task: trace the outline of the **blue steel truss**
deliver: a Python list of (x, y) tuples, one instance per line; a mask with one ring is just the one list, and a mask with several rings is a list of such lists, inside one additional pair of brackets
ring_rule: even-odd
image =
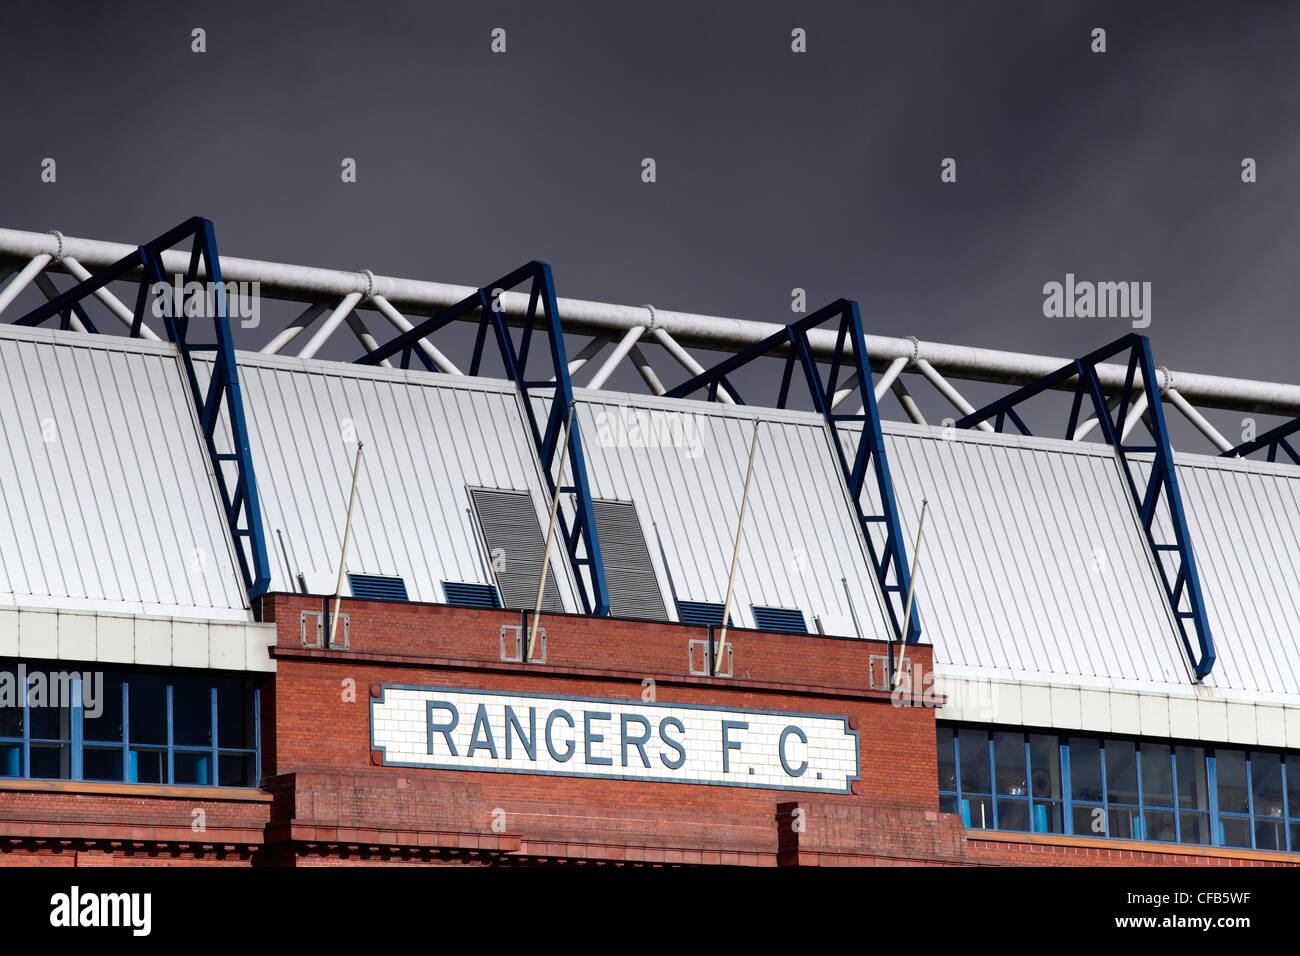
[[(558, 488), (552, 473), (569, 410), (574, 400), (550, 267), (536, 259), (362, 356), (356, 363), (374, 365), (398, 355), (401, 368), (408, 368), (414, 354), (430, 372), (438, 370), (417, 343), (456, 320), (481, 312), (469, 374), (478, 376), (490, 327), (494, 334), (507, 375), (517, 386), (550, 495), (572, 493), (576, 496), (575, 518), (571, 524), (560, 508), (558, 520), (585, 614), (608, 616), (610, 605), (578, 421), (575, 413), (567, 441), (567, 464), (573, 483)], [(530, 281), (529, 302), (518, 349), (500, 308), (498, 294)], [(540, 326), (547, 336), (553, 378), (528, 378), (527, 371), (534, 334)], [(534, 394), (552, 399), (543, 431), (532, 401)], [(539, 302), (544, 313), (544, 321), (538, 315)]]
[[(796, 362), (802, 367), (815, 409), (825, 418), (849, 492), (849, 496), (890, 618), (895, 638), (901, 639), (910, 574), (893, 485), (890, 474), (858, 306), (853, 300), (839, 299), (667, 392), (667, 397), (685, 397), (705, 387), (710, 401), (716, 401), (721, 387), (739, 404), (745, 404), (727, 375), (758, 358), (786, 349), (786, 362), (775, 407), (786, 409)], [(823, 379), (808, 340), (808, 331), (838, 318), (837, 341), (827, 380)], [(831, 408), (845, 364), (845, 346), (853, 349), (849, 361), (856, 375), (858, 396), (864, 409), (863, 414), (839, 414)], [(859, 421), (862, 429), (852, 463), (847, 459), (838, 423)], [(872, 472), (881, 504), (878, 511), (864, 511), (862, 495), (869, 468)], [(921, 632), (919, 609), (915, 601), (906, 639), (911, 643), (918, 642)], [(873, 526), (883, 527), (884, 544), (878, 549), (871, 533)]]
[(1300, 431), (1300, 418), (1296, 418), (1272, 429), (1252, 441), (1243, 443), (1223, 453), (1220, 457), (1246, 457), (1260, 450), (1267, 450), (1266, 461), (1276, 462), (1279, 450), (1283, 452), (1296, 464), (1300, 464), (1300, 452), (1286, 439)]
[[(17, 320), (16, 325), (37, 326), (58, 314), (61, 328), (67, 330), (74, 313), (89, 332), (98, 331), (79, 305), (89, 294), (140, 269), (139, 283), (130, 335), (138, 338), (146, 309), (153, 300), (149, 290), (157, 283), (168, 286), (163, 317), (168, 337), (178, 348), (220, 493), (241, 573), (250, 600), (266, 593), (271, 577), (257, 490), (213, 225), (208, 219), (193, 217)], [(216, 342), (196, 344), (189, 339), (191, 316), (172, 314), (171, 286), (162, 263), (163, 252), (188, 239), (193, 239), (185, 283), (198, 281), (200, 264), (205, 278), (214, 288), (212, 324)], [(232, 452), (219, 451), (214, 438), (224, 410), (232, 438)], [(212, 372), (205, 391), (195, 368), (195, 353), (212, 355)], [(225, 466), (234, 465), (236, 476), (232, 487)]]
[[(1216, 656), (1177, 479), (1149, 342), (1146, 337), (1131, 333), (957, 421), (956, 426), (964, 429), (993, 418), (995, 430), (1001, 432), (1009, 419), (1024, 436), (1032, 434), (1014, 407), (1042, 392), (1075, 379), (1074, 397), (1065, 437), (1073, 437), (1078, 426), (1085, 393), (1090, 399), (1105, 440), (1114, 448), (1138, 512), (1139, 517), (1187, 653), (1199, 680), (1211, 673)], [(1122, 437), (1134, 392), (1134, 379), (1140, 371), (1154, 445), (1125, 444)], [(1124, 386), (1114, 413), (1109, 408), (1097, 374), (1097, 365), (1127, 351), (1128, 363)], [(1174, 534), (1173, 542), (1158, 542), (1155, 537), (1155, 519), (1162, 495)], [(1129, 456), (1151, 454), (1153, 458), (1144, 489), (1134, 480), (1134, 470), (1145, 464)], [(1174, 558), (1177, 568), (1172, 580), (1164, 559), (1167, 554)], [(1190, 622), (1200, 653), (1194, 651), (1188, 628)]]

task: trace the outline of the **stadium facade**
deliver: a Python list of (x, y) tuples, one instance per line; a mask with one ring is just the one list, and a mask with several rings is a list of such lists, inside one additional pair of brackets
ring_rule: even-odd
[[(195, 219), (140, 248), (0, 229), (0, 502), (0, 861), (13, 864), (900, 864), (1295, 864), (1300, 857), (1300, 470), (1287, 424), (1234, 448), (1191, 405), (1300, 415), (1300, 389), (1158, 370), (1147, 339), (1132, 335), (1074, 363), (865, 336), (855, 304), (843, 300), (785, 327), (556, 299), (549, 268), (534, 262), (478, 290), (218, 257), (211, 223)], [(235, 350), (223, 300), (175, 294), (177, 274), (194, 283), (259, 282), (262, 296), (303, 302), (306, 311), (257, 352)], [(1064, 439), (1027, 435), (1022, 406), (1053, 389), (1075, 397)], [(1214, 442), (1214, 454), (1173, 453), (1163, 416), (1170, 404)], [(931, 383), (956, 409), (951, 425), (926, 424), (903, 378)], [(450, 321), (479, 323), (474, 357), (459, 365), (436, 344)], [(951, 383), (956, 377), (1008, 383), (1008, 399), (976, 411)], [(735, 382), (761, 357), (775, 357), (772, 394), (747, 403)], [(688, 371), (684, 384), (667, 389), (639, 344), (652, 343)], [(355, 363), (314, 357), (345, 323), (361, 345)], [(648, 395), (601, 388), (622, 360), (638, 368)], [(876, 401), (892, 391), (913, 420), (882, 423)], [(687, 347), (733, 353), (705, 370)], [(360, 315), (362, 309), (394, 329), (385, 344)], [(586, 388), (571, 379), (610, 349)], [(564, 334), (594, 337), (571, 358)]]

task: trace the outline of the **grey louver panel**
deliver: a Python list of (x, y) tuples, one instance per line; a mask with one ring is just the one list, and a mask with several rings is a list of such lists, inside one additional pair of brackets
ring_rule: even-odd
[(669, 620), (644, 536), (633, 503), (598, 499), (593, 501), (594, 515), (613, 616), (661, 620)]
[[(503, 606), (512, 609), (532, 609), (535, 602), (545, 543), (544, 532), (540, 525), (530, 495), (525, 492), (484, 489), (470, 489), (471, 495), (489, 554)], [(563, 613), (565, 609), (560, 601), (552, 569), (548, 569), (546, 586), (542, 604), (543, 611)]]

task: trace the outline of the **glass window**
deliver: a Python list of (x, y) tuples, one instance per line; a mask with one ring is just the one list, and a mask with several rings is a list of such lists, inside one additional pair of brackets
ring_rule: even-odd
[(993, 734), (997, 781), (997, 793), (1023, 797), (1028, 795), (1026, 764), (1026, 748), (1024, 735), (1020, 733), (997, 732)]
[(122, 674), (109, 672), (104, 674), (101, 687), (98, 681), (91, 681), (89, 686), (83, 690), (83, 738), (89, 741), (122, 742), (124, 738), (123, 703), (124, 695)]
[(1215, 754), (1215, 769), (1218, 787), (1218, 798), (1220, 813), (1249, 813), (1249, 801), (1246, 756), (1243, 751), (1219, 749)]
[(1255, 817), (1283, 818), (1283, 802), (1281, 758), (1278, 754), (1252, 752), (1250, 758), (1250, 773)]
[(1101, 798), (1102, 783), (1099, 742), (1093, 739), (1081, 738), (1069, 738), (1071, 793), (1073, 800), (1099, 804)]
[(1160, 810), (1144, 810), (1143, 823), (1145, 834), (1145, 839), (1164, 842), (1177, 842), (1175, 815), (1172, 811)]
[[(1285, 760), (1285, 766), (1287, 782), (1286, 790), (1287, 798), (1288, 816), (1295, 818), (1300, 818), (1300, 757), (1294, 756), (1288, 756)], [(1300, 842), (1293, 839), (1291, 846), (1300, 852)]]
[[(1143, 742), (1140, 749), (1142, 780), (1142, 802), (1145, 807), (1174, 807), (1172, 746)], [(1170, 832), (1172, 835), (1172, 814), (1170, 818)]]
[[(956, 791), (956, 779), (953, 732), (950, 728), (940, 727), (937, 731), (938, 782), (940, 791)], [(226, 728), (223, 721), (222, 730)], [(223, 732), (222, 737), (224, 742), (225, 736)]]
[(1175, 761), (1179, 809), (1209, 811), (1209, 789), (1207, 779), (1207, 767), (1205, 749), (1200, 747), (1189, 747), (1180, 745), (1175, 748)]
[(1208, 845), (1212, 842), (1211, 837), (1209, 813), (1196, 813), (1180, 812), (1179, 817), (1180, 834), (1179, 838), (1181, 843)]
[[(218, 694), (218, 744), (223, 749), (236, 749), (253, 750), (257, 748), (256, 731), (256, 689), (253, 681), (247, 679), (229, 678), (215, 681)], [(947, 730), (951, 740), (952, 731)]]
[[(18, 686), (16, 669), (10, 666), (0, 666), (0, 737), (22, 737), (24, 733), (23, 706), (23, 689)], [(5, 768), (0, 764), (0, 773)]]
[(29, 698), (16, 686), (18, 667), (7, 661), (0, 666), (0, 778), (73, 779), (142, 783), (253, 787), (258, 785), (257, 684), (250, 678), (120, 670), (109, 671), (85, 681), (51, 662), (25, 662), (32, 692)]
[[(990, 774), (988, 736), (986, 732), (974, 730), (962, 730), (958, 734), (961, 786), (962, 793), (991, 793), (991, 778)], [(991, 826), (991, 814), (988, 821)]]
[(1061, 796), (1061, 772), (1060, 749), (1056, 737), (1044, 735), (1031, 735), (1029, 739), (1030, 760), (1032, 783), (1032, 794), (1036, 800), (1041, 799), (1059, 800)]
[(212, 746), (212, 688), (209, 682), (192, 678), (177, 678), (172, 681), (172, 701), (173, 743), (177, 746)]
[(1127, 741), (1107, 741), (1105, 745), (1106, 780), (1107, 802), (1129, 805), (1138, 805), (1138, 791), (1136, 753), (1134, 743)]
[(164, 678), (154, 675), (132, 676), (129, 685), (129, 735), (132, 743), (151, 744), (167, 744), (167, 688)]

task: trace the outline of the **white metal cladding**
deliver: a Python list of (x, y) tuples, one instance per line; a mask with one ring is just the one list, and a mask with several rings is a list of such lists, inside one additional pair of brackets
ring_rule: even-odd
[(1187, 684), (1191, 681), (1190, 669), (1115, 457), (1108, 446), (888, 423), (885, 442), (910, 558), (923, 497), (929, 500), (917, 596), (924, 638), (934, 644), (937, 666), (995, 672), (1011, 678)]
[[(470, 486), (529, 492), (543, 530), (549, 515), (548, 500), (514, 387), (501, 381), (241, 353), (237, 357), (272, 570), (271, 591), (298, 591), (297, 582), (288, 575), (278, 532), (282, 532), (294, 576), (303, 571), (312, 593), (332, 592), (335, 583), (356, 451), (354, 436), (365, 442), (347, 564), (349, 571), (402, 576), (411, 601), (445, 603), (442, 581), (493, 584), (488, 556), (471, 510)], [(557, 536), (550, 561), (565, 610), (578, 611), (569, 567)]]
[(1178, 478), (1218, 661), (1204, 683), (1220, 688), (1273, 694), (1300, 695), (1300, 467), (1193, 455), (1177, 455)]
[(0, 600), (19, 604), (248, 621), (249, 615), (209, 462), (178, 356), (170, 346), (120, 338), (0, 325)]
[[(577, 410), (592, 497), (635, 503), (665, 605), (676, 620), (675, 600), (724, 602), (755, 417), (763, 421), (745, 523), (731, 614), (738, 627), (754, 627), (751, 604), (801, 608), (812, 631), (816, 614), (827, 634), (885, 639), (889, 632), (880, 599), (822, 417), (818, 415), (577, 389)], [(535, 406), (544, 411), (548, 403), (539, 397)]]

